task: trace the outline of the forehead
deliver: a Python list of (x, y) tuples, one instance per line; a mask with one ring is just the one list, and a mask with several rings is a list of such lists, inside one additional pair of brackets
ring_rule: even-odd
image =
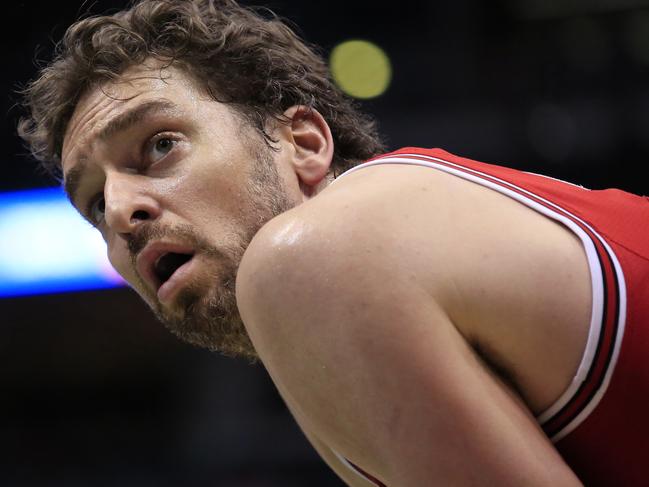
[(165, 100), (174, 104), (181, 110), (191, 112), (197, 107), (199, 101), (205, 101), (206, 97), (196, 82), (176, 67), (164, 67), (151, 63), (129, 68), (119, 77), (89, 89), (78, 102), (65, 132), (62, 151), (62, 164), (64, 173), (72, 160), (79, 159), (80, 154), (90, 150), (98, 134), (115, 118), (139, 105), (154, 100)]

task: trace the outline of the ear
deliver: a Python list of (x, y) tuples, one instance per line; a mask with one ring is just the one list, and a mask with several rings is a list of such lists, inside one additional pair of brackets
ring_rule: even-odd
[(297, 105), (285, 110), (284, 115), (291, 121), (286, 128), (288, 132), (287, 140), (293, 148), (292, 166), (299, 179), (301, 189), (306, 196), (312, 196), (317, 190), (317, 186), (326, 179), (333, 157), (334, 146), (331, 131), (327, 123), (319, 112), (313, 108)]

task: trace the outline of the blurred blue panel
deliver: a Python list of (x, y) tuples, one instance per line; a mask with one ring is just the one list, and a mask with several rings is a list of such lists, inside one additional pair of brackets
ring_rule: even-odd
[(80, 216), (69, 203), (62, 189), (58, 188), (0, 193), (0, 297), (107, 288), (125, 284), (107, 260), (105, 244), (99, 233)]

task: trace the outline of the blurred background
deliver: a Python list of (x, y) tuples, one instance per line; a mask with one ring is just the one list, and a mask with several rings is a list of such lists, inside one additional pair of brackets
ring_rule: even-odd
[[(369, 98), (361, 93), (360, 106), (376, 116), (390, 150), (405, 146), (440, 147), (459, 155), (560, 178), (595, 189), (616, 187), (640, 194), (649, 193), (645, 167), (649, 151), (649, 0), (406, 0), (398, 3), (355, 0), (316, 2), (268, 0), (243, 4), (265, 6), (291, 21), (300, 34), (328, 56), (343, 42), (351, 39), (371, 41), (384, 82)], [(285, 409), (263, 369), (181, 344), (159, 325), (131, 291), (111, 284), (84, 290), (41, 290), (0, 297), (0, 486), (212, 486), (241, 487), (342, 486), (306, 442)], [(5, 48), (2, 76), (4, 124), (0, 199), (19, 190), (54, 187), (57, 183), (39, 172), (14, 132), (20, 113), (16, 91), (35, 75), (38, 62), (49, 59), (54, 43), (80, 14), (114, 11), (126, 2), (101, 0), (93, 2), (10, 1), (3, 9), (6, 28), (1, 31)], [(0, 224), (0, 271), (16, 259), (14, 254), (28, 248), (35, 260), (53, 246), (54, 235), (27, 238), (29, 230), (8, 230)], [(354, 64), (340, 50), (336, 63), (341, 86), (350, 80), (344, 69)], [(66, 248), (55, 251), (65, 261)]]

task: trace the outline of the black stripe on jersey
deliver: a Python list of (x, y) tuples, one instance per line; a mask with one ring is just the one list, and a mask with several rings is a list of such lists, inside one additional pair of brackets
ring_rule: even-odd
[[(619, 314), (620, 292), (616, 269), (606, 248), (602, 246), (610, 265), (616, 300), (613, 304), (609, 302), (608, 296), (609, 284), (606, 277), (601, 255), (599, 251), (597, 253), (603, 276), (603, 291), (604, 291), (602, 324), (596, 350), (589, 370), (583, 382), (570, 400), (555, 414), (543, 423), (548, 424), (560, 417), (561, 421), (551, 428), (544, 428), (545, 433), (550, 437), (557, 435), (567, 426), (586, 408), (601, 389), (611, 364), (619, 327)], [(605, 359), (601, 376), (596, 379), (596, 384), (588, 396), (583, 400), (581, 405), (565, 418), (561, 418), (565, 411), (574, 405), (574, 401), (584, 389), (592, 384), (593, 376), (597, 364), (605, 345), (604, 341), (606, 334), (607, 315), (610, 303), (614, 308), (610, 346)]]

